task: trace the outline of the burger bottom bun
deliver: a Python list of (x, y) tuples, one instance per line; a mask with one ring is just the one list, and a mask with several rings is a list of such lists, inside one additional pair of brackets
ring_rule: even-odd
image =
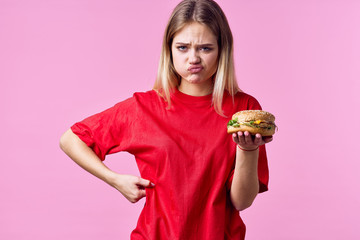
[(262, 135), (263, 136), (272, 136), (275, 132), (275, 128), (268, 129), (264, 128), (256, 128), (242, 125), (239, 127), (235, 127), (229, 126), (227, 130), (227, 133), (235, 133), (239, 131), (246, 132), (244, 131), (248, 131), (251, 135), (255, 135), (258, 133)]

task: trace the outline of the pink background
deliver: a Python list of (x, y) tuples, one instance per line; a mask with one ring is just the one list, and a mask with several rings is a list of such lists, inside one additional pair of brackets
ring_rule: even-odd
[[(163, 31), (171, 11), (179, 1), (155, 0), (150, 1), (80, 0), (0, 0), (0, 94), (2, 134), (0, 138), (1, 156), (0, 179), (0, 239), (88, 239), (128, 239), (143, 205), (143, 200), (136, 204), (129, 203), (117, 191), (84, 171), (64, 155), (58, 147), (59, 138), (73, 123), (129, 97), (136, 91), (151, 90), (156, 74)], [(360, 201), (358, 177), (360, 168), (359, 156), (354, 153), (358, 146), (360, 93), (360, 1), (342, 0), (288, 0), (258, 1), (218, 0), (228, 18), (234, 35), (237, 76), (242, 89), (256, 97), (265, 109), (275, 114), (279, 128), (274, 141), (268, 145), (270, 172), (270, 192), (259, 195), (252, 207), (241, 213), (247, 225), (247, 239), (287, 240), (292, 239), (360, 239), (358, 214)], [(118, 173), (138, 174), (133, 157), (125, 152), (108, 156), (106, 164)]]

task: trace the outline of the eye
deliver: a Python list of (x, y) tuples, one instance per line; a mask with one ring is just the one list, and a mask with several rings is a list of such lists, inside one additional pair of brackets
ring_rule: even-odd
[(210, 51), (213, 49), (209, 47), (201, 47), (200, 50), (206, 52)]
[(177, 49), (180, 51), (186, 51), (187, 49), (187, 47), (185, 46), (177, 46)]

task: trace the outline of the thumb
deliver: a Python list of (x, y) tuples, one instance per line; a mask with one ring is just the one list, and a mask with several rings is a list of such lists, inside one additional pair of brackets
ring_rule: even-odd
[(139, 180), (137, 184), (138, 185), (146, 188), (153, 187), (156, 185), (154, 184), (150, 181), (142, 178), (139, 178)]

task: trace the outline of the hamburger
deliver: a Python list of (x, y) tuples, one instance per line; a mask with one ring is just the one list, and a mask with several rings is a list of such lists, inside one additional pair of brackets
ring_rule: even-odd
[(258, 133), (264, 136), (272, 136), (277, 128), (274, 122), (275, 120), (275, 116), (268, 112), (260, 110), (245, 110), (235, 113), (232, 117), (232, 119), (228, 122), (227, 126), (227, 130), (228, 134), (233, 133), (240, 131), (248, 131), (252, 136)]

